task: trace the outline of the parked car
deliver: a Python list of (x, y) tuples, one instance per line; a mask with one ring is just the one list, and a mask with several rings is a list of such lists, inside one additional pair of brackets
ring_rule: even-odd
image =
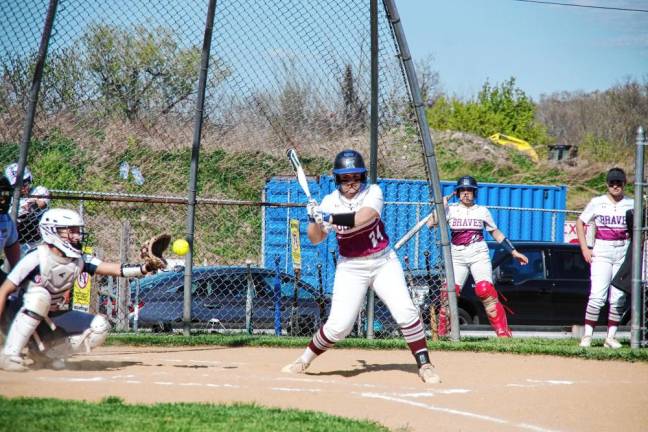
[[(193, 268), (192, 286), (191, 321), (195, 326), (207, 329), (237, 330), (246, 328), (246, 310), (249, 287), (252, 291), (252, 329), (274, 329), (275, 313), (274, 283), (275, 272), (269, 269), (262, 268), (207, 266)], [(181, 327), (183, 319), (184, 291), (184, 269), (176, 269), (180, 271), (166, 271), (131, 283), (131, 303), (140, 305), (131, 315), (133, 322), (136, 318), (138, 327), (149, 327), (156, 331), (170, 331), (175, 327)], [(287, 330), (290, 334), (309, 335), (313, 334), (321, 324), (320, 309), (324, 320), (330, 307), (330, 300), (320, 295), (316, 288), (305, 282), (299, 280), (297, 302), (294, 317), (291, 321), (295, 276), (280, 272), (280, 308), (282, 329)]]
[[(578, 245), (566, 243), (540, 242), (516, 242), (516, 248), (529, 258), (529, 265), (521, 266), (495, 242), (488, 242), (492, 258), (494, 284), (507, 311), (508, 325), (530, 325), (569, 326), (583, 323), (585, 311), (590, 289), (590, 266), (584, 261)], [(409, 279), (414, 291), (425, 293), (420, 308), (424, 322), (429, 325), (430, 315), (430, 304), (434, 304), (437, 314), (439, 309), (439, 289), (443, 284), (438, 276), (418, 269), (412, 271)], [(478, 324), (489, 324), (482, 302), (475, 294), (475, 282), (470, 276), (463, 286), (461, 294), (458, 298), (459, 325)], [(388, 313), (384, 304), (377, 299), (375, 315), (380, 318), (386, 331), (395, 333), (398, 329), (393, 321), (382, 316)], [(599, 314), (599, 325), (607, 324), (607, 305)], [(627, 324), (630, 318), (629, 300), (620, 324)]]

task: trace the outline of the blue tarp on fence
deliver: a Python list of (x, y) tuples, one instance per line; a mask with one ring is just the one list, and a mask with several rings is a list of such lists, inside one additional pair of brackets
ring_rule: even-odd
[[(504, 234), (513, 241), (518, 240), (551, 241), (562, 242), (565, 213), (554, 210), (566, 210), (567, 186), (526, 185), (479, 183), (477, 203), (489, 207), (497, 225)], [(298, 219), (300, 223), (300, 237), (302, 264), (302, 279), (317, 287), (317, 264), (321, 264), (325, 291), (331, 292), (334, 273), (334, 257), (337, 253), (337, 245), (334, 235), (329, 235), (326, 241), (316, 246), (311, 245), (307, 237), (307, 217), (304, 207), (264, 207), (263, 224), (263, 266), (273, 267), (275, 258), (280, 257), (280, 267), (288, 273), (293, 273), (290, 245), (290, 219)], [(392, 245), (422, 218), (430, 212), (428, 183), (423, 180), (379, 179), (378, 183), (384, 191), (385, 207), (382, 215)], [(398, 252), (401, 259), (407, 255), (413, 268), (423, 268), (425, 264), (424, 251), (429, 251), (432, 264), (440, 261), (434, 232), (424, 228)], [(274, 177), (267, 182), (264, 192), (264, 201), (275, 203), (306, 203), (306, 197), (294, 177)], [(319, 201), (335, 188), (331, 175), (308, 179), (312, 196)], [(442, 181), (442, 194), (447, 195), (453, 191), (455, 182)]]

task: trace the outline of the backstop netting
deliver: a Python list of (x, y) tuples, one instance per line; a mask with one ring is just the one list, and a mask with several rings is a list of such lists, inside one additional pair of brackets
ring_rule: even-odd
[[(327, 316), (338, 251), (333, 236), (319, 246), (311, 246), (306, 235), (305, 196), (297, 184), (285, 155), (287, 147), (296, 147), (309, 178), (313, 196), (319, 201), (336, 186), (330, 176), (334, 154), (349, 147), (360, 151), (370, 165), (371, 59), (370, 4), (368, 0), (303, 1), (221, 0), (216, 2), (199, 149), (194, 232), (187, 233), (188, 195), (196, 120), (201, 59), (209, 2), (58, 0), (37, 0), (1, 3), (0, 162), (3, 167), (18, 160), (29, 104), (30, 87), (48, 10), (57, 3), (26, 164), (32, 172), (31, 197), (39, 196), (32, 187), (45, 186), (52, 197), (48, 207), (70, 207), (82, 212), (90, 234), (87, 252), (112, 261), (137, 262), (140, 243), (162, 230), (177, 238), (193, 235), (192, 328), (223, 331), (272, 331), (293, 334), (311, 334)], [(383, 3), (378, 1), (378, 117), (377, 174), (387, 199), (383, 215), (392, 243), (431, 211), (419, 130), (398, 44)], [(97, 277), (89, 294), (83, 294), (85, 283), (75, 289), (75, 306), (109, 315), (119, 328), (169, 330), (182, 325), (184, 258), (170, 254), (168, 271), (136, 281)], [(441, 307), (440, 289), (445, 276), (438, 231), (424, 228), (400, 250), (412, 295), (428, 328)], [(25, 250), (41, 241), (35, 225), (40, 211), (30, 201), (31, 215), (18, 215)], [(377, 335), (397, 335), (397, 327), (380, 301), (376, 302), (373, 329)], [(363, 311), (354, 332), (361, 336), (370, 330)]]

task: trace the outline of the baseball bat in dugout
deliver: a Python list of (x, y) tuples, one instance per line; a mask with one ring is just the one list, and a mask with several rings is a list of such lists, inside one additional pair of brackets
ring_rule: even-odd
[(299, 285), (301, 273), (301, 269), (296, 268), (294, 271), (295, 275), (293, 295), (292, 302), (290, 322), (290, 328), (291, 336), (298, 335), (299, 333), (299, 321), (297, 316), (298, 314), (298, 297)]
[(280, 261), (280, 257), (276, 255), (275, 260), (275, 264), (274, 289), (274, 328), (276, 336), (280, 336), (282, 331), (281, 318), (281, 286), (280, 267), (279, 265)]
[(317, 269), (319, 289), (319, 294), (317, 302), (319, 309), (320, 325), (324, 322), (325, 306), (325, 302), (323, 286), (322, 267), (322, 263), (317, 263)]
[(438, 340), (438, 329), (436, 315), (435, 303), (435, 299), (433, 295), (433, 280), (431, 270), (430, 254), (429, 250), (424, 250), (424, 256), (426, 272), (428, 288), (429, 306), (429, 315), (431, 336), (434, 341)]

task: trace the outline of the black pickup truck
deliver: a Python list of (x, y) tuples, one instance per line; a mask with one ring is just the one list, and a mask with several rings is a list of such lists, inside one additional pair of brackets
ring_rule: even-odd
[[(492, 256), (494, 286), (499, 292), (503, 304), (510, 310), (507, 314), (509, 325), (564, 325), (582, 324), (590, 289), (590, 265), (584, 261), (578, 245), (565, 243), (541, 242), (517, 242), (514, 246), (529, 258), (529, 263), (525, 266), (520, 265), (496, 243), (489, 241), (489, 248), (494, 252)], [(463, 287), (458, 303), (461, 324), (488, 324), (488, 320), (481, 302), (474, 294), (474, 282), (470, 276)], [(605, 325), (607, 321), (607, 305), (599, 314), (599, 324)], [(626, 301), (626, 309), (621, 324), (625, 324), (630, 320), (629, 301)]]

